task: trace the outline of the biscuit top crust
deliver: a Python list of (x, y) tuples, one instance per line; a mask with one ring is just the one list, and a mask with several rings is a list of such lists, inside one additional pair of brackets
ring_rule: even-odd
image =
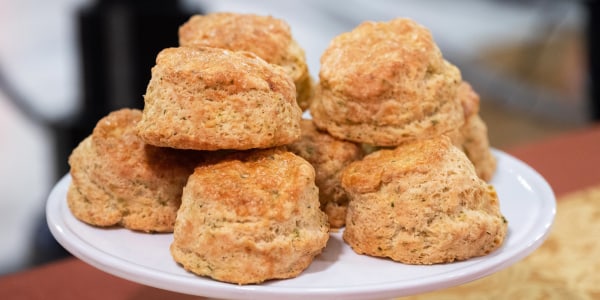
[(345, 169), (342, 175), (342, 184), (345, 189), (353, 193), (365, 193), (374, 192), (380, 189), (380, 186), (402, 178), (408, 174), (412, 174), (416, 173), (425, 174), (431, 171), (434, 165), (438, 165), (447, 159), (447, 153), (452, 150), (455, 152), (461, 152), (451, 144), (450, 139), (445, 136), (441, 136), (436, 138), (421, 140), (407, 143), (392, 150), (386, 149), (376, 151), (366, 156), (360, 161), (353, 162)]
[(202, 48), (177, 47), (164, 49), (158, 54), (144, 98), (145, 103), (142, 120), (138, 124), (138, 134), (148, 143), (157, 146), (201, 150), (238, 149), (265, 148), (282, 145), (295, 141), (300, 135), (299, 123), (302, 112), (297, 103), (294, 83), (281, 67), (268, 63), (254, 54), (249, 52), (206, 47)]
[(289, 44), (293, 41), (289, 25), (282, 20), (269, 16), (262, 16), (251, 14), (221, 13), (212, 13), (212, 14), (192, 16), (188, 21), (179, 28), (179, 42), (180, 46), (192, 47), (205, 46), (234, 50), (240, 50), (252, 52), (270, 63), (280, 65), (286, 58)]
[(149, 167), (146, 161), (149, 157), (144, 154), (145, 143), (136, 135), (135, 126), (142, 117), (142, 111), (134, 109), (122, 109), (110, 113), (99, 121), (95, 127), (91, 136), (92, 141), (100, 160), (105, 164), (108, 171), (120, 178), (132, 178), (138, 176), (149, 177)]
[(215, 201), (224, 209), (220, 210), (226, 215), (241, 222), (252, 222), (265, 219), (281, 222), (294, 218), (299, 211), (299, 201), (305, 201), (305, 194), (307, 187), (314, 186), (315, 171), (311, 165), (300, 157), (290, 152), (277, 148), (261, 150), (253, 150), (235, 153), (218, 163), (198, 166), (191, 177), (186, 188), (190, 195), (200, 195), (192, 197), (201, 203)]
[(298, 103), (303, 110), (308, 109), (313, 91), (313, 82), (309, 72), (304, 51), (293, 37), (289, 25), (283, 20), (268, 16), (263, 16), (252, 14), (228, 13), (224, 12), (193, 16), (179, 28), (179, 43), (181, 47), (210, 47), (226, 49), (234, 51), (247, 51), (255, 54), (270, 63), (281, 66), (290, 75), (296, 86)]
[(409, 19), (400, 18), (387, 22), (364, 22), (351, 31), (342, 34), (333, 39), (321, 58), (321, 67), (320, 74), (321, 84), (329, 88), (337, 89), (341, 88), (340, 92), (357, 100), (366, 101), (372, 101), (392, 93), (413, 93), (420, 88), (414, 85), (422, 84), (423, 80), (435, 73), (440, 73), (445, 69), (443, 55), (435, 43), (429, 30)]
[(168, 48), (161, 51), (156, 58), (156, 64), (153, 68), (153, 73), (162, 74), (157, 80), (172, 81), (176, 84), (180, 81), (192, 83), (201, 91), (207, 94), (209, 90), (216, 90), (214, 94), (208, 96), (215, 96), (210, 101), (219, 101), (223, 98), (218, 91), (228, 92), (225, 96), (251, 90), (259, 90), (280, 93), (287, 102), (295, 103), (295, 91), (293, 83), (281, 68), (267, 63), (253, 53), (241, 51), (233, 51), (208, 47), (202, 48), (180, 48)]
[[(115, 140), (125, 140), (127, 145), (136, 144), (144, 145), (138, 137), (133, 129), (135, 124), (141, 119), (143, 113), (139, 110), (126, 108), (109, 113), (106, 117), (102, 118), (93, 129), (92, 136), (96, 139), (104, 140), (109, 142)], [(104, 147), (103, 152), (113, 152), (117, 154), (120, 152), (113, 143), (109, 147)]]
[(99, 121), (95, 127), (90, 137), (95, 148), (95, 152), (98, 156), (97, 160), (101, 162), (98, 166), (95, 176), (106, 177), (108, 181), (120, 179), (131, 179), (142, 180), (151, 185), (165, 185), (164, 180), (174, 180), (180, 174), (191, 174), (194, 165), (203, 159), (204, 153), (155, 147), (145, 143), (138, 136), (135, 127), (142, 117), (141, 110), (124, 108), (110, 113)]

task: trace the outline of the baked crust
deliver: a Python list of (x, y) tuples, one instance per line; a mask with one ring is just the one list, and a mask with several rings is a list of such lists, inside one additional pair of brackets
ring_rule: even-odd
[(287, 149), (305, 159), (315, 168), (316, 175), (315, 182), (319, 190), (319, 198), (322, 210), (328, 215), (328, 219), (331, 227), (336, 228), (342, 228), (345, 224), (348, 198), (345, 192), (341, 186), (341, 171), (350, 163), (363, 157), (363, 151), (361, 146), (352, 142), (337, 139), (326, 132), (317, 130), (312, 121), (304, 118), (301, 123), (301, 138), (296, 142), (286, 146)]
[(364, 22), (351, 31), (342, 34), (334, 38), (321, 57), (320, 81), (310, 108), (315, 124), (320, 128), (341, 139), (378, 146), (395, 146), (412, 139), (433, 137), (453, 130), (461, 126), (464, 121), (460, 104), (457, 100), (457, 89), (461, 79), (460, 71), (456, 67), (445, 60), (428, 30), (410, 19), (399, 18), (388, 22)]
[(185, 186), (174, 233), (174, 240), (170, 248), (173, 258), (188, 271), (222, 281), (241, 284), (259, 283), (271, 279), (279, 279), (295, 277), (303, 271), (324, 248), (329, 238), (327, 216), (319, 209), (318, 190), (314, 183), (314, 168), (305, 160), (290, 152), (279, 149), (265, 149), (235, 153), (219, 162), (197, 167)]
[(298, 139), (300, 134), (299, 124), (302, 113), (295, 100), (295, 87), (288, 75), (279, 67), (266, 62), (250, 52), (236, 52), (215, 48), (180, 48), (166, 48), (158, 54), (156, 64), (152, 69), (152, 76), (145, 95), (145, 105), (142, 119), (137, 126), (139, 135), (145, 142), (156, 146), (186, 149), (203, 150), (268, 148), (288, 144)]
[(507, 224), (499, 209), (499, 201), (494, 187), (477, 177), (473, 166), (463, 152), (451, 144), (449, 137), (442, 136), (434, 139), (418, 140), (402, 145), (393, 150), (380, 150), (368, 155), (362, 160), (350, 164), (342, 173), (342, 185), (350, 197), (345, 231), (342, 237), (357, 253), (389, 258), (406, 264), (431, 264), (451, 262), (488, 254), (502, 245), (507, 229)]
[(283, 67), (295, 83), (297, 95), (297, 101), (302, 110), (306, 110), (309, 106), (314, 87), (313, 81), (309, 72), (304, 51), (293, 38), (289, 25), (283, 20), (269, 16), (263, 16), (252, 14), (245, 14), (220, 12), (193, 16), (179, 28), (179, 45), (187, 47), (211, 47), (227, 49), (237, 51), (241, 50), (254, 53), (266, 61)]
[(458, 93), (458, 97), (463, 107), (465, 122), (460, 128), (448, 134), (451, 138), (454, 144), (462, 150), (473, 164), (479, 177), (486, 181), (490, 181), (495, 173), (497, 165), (496, 159), (491, 151), (488, 135), (487, 126), (481, 118), (479, 114), (479, 108), (480, 98), (469, 83), (463, 81), (459, 87)]

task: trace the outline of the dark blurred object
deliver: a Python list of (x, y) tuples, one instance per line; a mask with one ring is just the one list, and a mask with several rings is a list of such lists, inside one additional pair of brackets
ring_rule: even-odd
[[(81, 77), (82, 89), (81, 110), (76, 116), (58, 123), (49, 124), (54, 128), (56, 139), (56, 165), (57, 178), (61, 177), (69, 171), (68, 158), (71, 152), (84, 138), (90, 134), (98, 120), (110, 112), (123, 107), (143, 108), (143, 95), (151, 75), (150, 71), (155, 62), (156, 56), (162, 49), (178, 45), (178, 27), (188, 20), (191, 15), (201, 12), (186, 11), (179, 1), (139, 0), (100, 0), (80, 11), (78, 21), (82, 63)], [(43, 215), (36, 229), (31, 257), (33, 264), (39, 264), (70, 255), (54, 239), (50, 233)]]
[(587, 16), (587, 24), (586, 29), (588, 53), (587, 55), (589, 70), (589, 100), (590, 118), (594, 121), (600, 121), (600, 87), (598, 83), (600, 79), (600, 58), (598, 54), (600, 50), (600, 5), (599, 1), (589, 0), (584, 2), (586, 6)]
[(59, 177), (68, 172), (68, 156), (81, 140), (91, 133), (98, 120), (110, 112), (123, 107), (136, 108), (143, 108), (143, 95), (151, 75), (150, 71), (155, 62), (156, 56), (163, 48), (178, 46), (178, 27), (188, 20), (191, 15), (201, 13), (197, 11), (189, 11), (178, 1), (144, 0), (99, 0), (79, 12), (79, 38), (82, 62), (82, 104), (80, 113), (72, 119), (57, 126), (57, 172)]

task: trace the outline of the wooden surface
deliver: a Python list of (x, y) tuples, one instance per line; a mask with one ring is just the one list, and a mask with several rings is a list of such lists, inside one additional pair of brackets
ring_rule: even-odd
[[(69, 258), (39, 267), (6, 276), (0, 278), (0, 299), (142, 299), (146, 300), (159, 299), (199, 299), (195, 297), (170, 292), (142, 285), (118, 278), (98, 270), (75, 258)], [(569, 198), (575, 192), (580, 191), (585, 196), (572, 196), (589, 200), (576, 200), (572, 202), (581, 201), (599, 203), (598, 194), (593, 188), (600, 185), (600, 125), (588, 128), (538, 142), (504, 150), (527, 163), (535, 169), (549, 182), (559, 199)], [(467, 288), (467, 292), (455, 294), (456, 298), (465, 299), (470, 294), (476, 294), (468, 285), (475, 285), (474, 289), (489, 289), (485, 280), (492, 280), (494, 289), (502, 289), (504, 284), (511, 285), (510, 281), (495, 281), (497, 276), (521, 278), (534, 275), (528, 271), (514, 271), (512, 267), (501, 272), (469, 284), (457, 287), (457, 289)], [(550, 285), (543, 287), (531, 285), (531, 289), (539, 288), (538, 299), (544, 299), (548, 296), (571, 296), (572, 289), (560, 289), (561, 285)], [(562, 217), (563, 205), (560, 201), (557, 222), (569, 236), (569, 218), (576, 218), (572, 211), (566, 218)], [(556, 242), (544, 243), (540, 251), (543, 256), (544, 247), (562, 243), (561, 236), (551, 239)], [(588, 266), (595, 274), (597, 265), (582, 263), (580, 269)], [(455, 293), (453, 289), (439, 291), (448, 298)], [(592, 282), (582, 281), (592, 286), (600, 287), (600, 282), (594, 281), (598, 278), (591, 278)], [(521, 277), (515, 277), (515, 274), (503, 275), (507, 272), (529, 272)], [(514, 268), (529, 268), (519, 262)], [(552, 273), (565, 273), (564, 270), (553, 269)], [(537, 251), (523, 262), (536, 257)], [(581, 234), (593, 234), (581, 228)], [(520, 298), (518, 289), (512, 296)], [(568, 265), (556, 267), (561, 269), (568, 268)], [(431, 297), (427, 294), (417, 297)], [(556, 279), (564, 285), (564, 280)], [(589, 256), (597, 257), (597, 253)], [(587, 299), (584, 294), (581, 299)], [(593, 195), (589, 198), (586, 193)], [(536, 272), (535, 276), (542, 276)], [(597, 245), (593, 244), (591, 249)]]

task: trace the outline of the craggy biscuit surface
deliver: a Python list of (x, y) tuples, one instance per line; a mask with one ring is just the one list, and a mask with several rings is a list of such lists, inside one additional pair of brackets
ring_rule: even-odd
[(310, 108), (315, 124), (320, 128), (339, 138), (379, 146), (394, 146), (411, 139), (432, 137), (458, 128), (463, 122), (462, 109), (456, 97), (457, 89), (461, 79), (459, 70), (443, 58), (429, 31), (412, 20), (399, 18), (388, 22), (364, 22), (351, 31), (342, 34), (334, 38), (321, 57), (320, 81)]
[(314, 182), (314, 168), (305, 160), (290, 152), (275, 148), (240, 152), (217, 163), (198, 166), (190, 177), (184, 189), (181, 206), (174, 230), (174, 240), (170, 248), (173, 258), (188, 271), (222, 281), (241, 284), (259, 283), (271, 279), (279, 279), (295, 277), (305, 270), (326, 245), (329, 235), (326, 215), (319, 209), (318, 190)]
[(296, 87), (298, 104), (304, 110), (308, 108), (312, 93), (313, 85), (308, 69), (304, 51), (293, 38), (289, 25), (283, 20), (269, 16), (263, 16), (252, 14), (245, 14), (220, 12), (193, 16), (179, 28), (179, 45), (187, 47), (211, 47), (252, 52), (266, 61), (283, 67), (293, 80)]
[(87, 223), (98, 226), (121, 226), (134, 230), (150, 232), (172, 232), (181, 199), (182, 189), (197, 163), (201, 160), (202, 153), (180, 150), (160, 148), (145, 144), (135, 133), (135, 125), (141, 118), (141, 110), (122, 109), (111, 113), (99, 121), (91, 134), (74, 149), (69, 159), (72, 181), (67, 194), (68, 206), (75, 217)]
[(458, 93), (458, 97), (463, 107), (465, 122), (460, 128), (448, 134), (456, 146), (463, 150), (471, 162), (473, 163), (478, 176), (486, 181), (490, 181), (497, 167), (497, 162), (491, 151), (488, 135), (487, 127), (485, 123), (481, 118), (479, 114), (479, 104), (480, 100), (479, 96), (473, 89), (469, 83), (463, 81), (459, 87)]
[(146, 143), (158, 146), (185, 149), (205, 150), (267, 148), (287, 144), (299, 138), (300, 132), (299, 124), (302, 113), (295, 100), (295, 87), (288, 75), (280, 67), (268, 63), (250, 52), (236, 52), (215, 48), (180, 48), (166, 48), (157, 55), (156, 65), (152, 69), (152, 77), (147, 88), (142, 120), (137, 125), (139, 135)]
[(471, 116), (479, 114), (480, 106), (480, 98), (479, 96), (472, 87), (467, 81), (462, 81), (458, 87), (457, 92), (457, 97), (463, 109), (463, 115), (466, 120)]
[(458, 136), (454, 137), (454, 142), (467, 156), (474, 166), (479, 177), (486, 181), (490, 181), (495, 173), (497, 166), (497, 161), (491, 150), (487, 133), (487, 127), (485, 123), (478, 114), (470, 116), (461, 127), (458, 133)]
[(345, 226), (348, 198), (345, 192), (341, 186), (341, 170), (350, 163), (359, 159), (363, 156), (363, 151), (360, 145), (351, 142), (338, 139), (330, 135), (326, 132), (317, 130), (312, 121), (304, 118), (301, 123), (301, 139), (285, 147), (291, 151), (304, 158), (315, 168), (316, 176), (315, 182), (319, 190), (319, 197), (321, 205), (321, 209), (328, 215), (328, 219), (331, 227), (338, 228)]
[(430, 264), (450, 262), (488, 254), (502, 245), (507, 229), (507, 224), (500, 212), (498, 197), (493, 187), (477, 177), (474, 168), (463, 152), (451, 144), (450, 138), (442, 136), (434, 139), (419, 140), (402, 145), (393, 150), (380, 150), (368, 155), (362, 160), (350, 164), (342, 173), (342, 185), (350, 197), (344, 239), (357, 253), (389, 258), (406, 264)]

